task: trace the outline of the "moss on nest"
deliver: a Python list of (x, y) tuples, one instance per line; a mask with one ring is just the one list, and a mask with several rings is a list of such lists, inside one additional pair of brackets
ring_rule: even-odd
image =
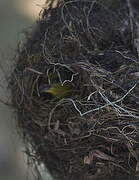
[[(27, 153), (39, 163), (43, 163), (55, 178), (63, 180), (72, 179), (93, 179), (118, 177), (125, 177), (138, 172), (138, 165), (139, 111), (139, 69), (138, 48), (134, 42), (136, 30), (132, 25), (136, 27), (138, 15), (137, 10), (134, 6), (135, 0), (132, 7), (125, 1), (109, 4), (99, 1), (82, 1), (84, 0), (70, 1), (61, 1), (56, 8), (48, 8), (43, 10), (38, 21), (36, 30), (27, 36), (27, 40), (23, 48), (18, 51), (18, 57), (15, 62), (14, 69), (10, 77), (9, 86), (11, 90), (11, 97), (13, 106), (16, 110), (17, 114), (17, 126), (20, 130), (23, 138), (27, 144), (31, 144), (34, 151)], [(72, 85), (72, 91), (67, 97), (60, 99), (50, 99), (40, 92), (40, 85), (53, 84), (53, 79), (49, 79), (52, 72), (57, 77), (57, 81), (62, 84), (69, 80)], [(131, 9), (134, 16), (134, 22), (131, 16)], [(64, 76), (65, 72), (69, 72), (68, 77)]]

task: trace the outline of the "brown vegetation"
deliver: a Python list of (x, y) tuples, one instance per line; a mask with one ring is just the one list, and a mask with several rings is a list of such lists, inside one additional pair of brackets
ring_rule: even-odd
[[(137, 1), (131, 1), (109, 0), (108, 2), (101, 0), (71, 0), (73, 1), (66, 0), (58, 4), (59, 7), (43, 9), (35, 31), (27, 34), (27, 40), (23, 47), (19, 49), (13, 72), (11, 75), (9, 84), (12, 94), (12, 103), (17, 113), (17, 125), (26, 144), (30, 144), (33, 150), (27, 150), (29, 156), (39, 163), (44, 163), (54, 177), (62, 180), (73, 179), (86, 179), (84, 180), (104, 179), (128, 177), (133, 174), (137, 174), (139, 170), (139, 89), (139, 84), (138, 33), (138, 16)], [(50, 100), (39, 92), (40, 86), (53, 83), (51, 78), (51, 74), (57, 77), (59, 83), (63, 84), (68, 81), (72, 84), (72, 89), (70, 93), (66, 98)], [(64, 75), (68, 73), (68, 77)]]

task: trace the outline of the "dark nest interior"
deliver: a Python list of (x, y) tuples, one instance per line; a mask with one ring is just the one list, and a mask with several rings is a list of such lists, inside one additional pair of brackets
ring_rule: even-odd
[(39, 164), (43, 163), (50, 172), (54, 178), (62, 180), (78, 180), (110, 179), (134, 176), (138, 174), (139, 168), (139, 60), (138, 56), (139, 50), (139, 1), (122, 0), (64, 0), (57, 3), (56, 7), (53, 6), (54, 1), (49, 1), (46, 7), (44, 5), (35, 29), (26, 33), (26, 41), (18, 46), (17, 56), (9, 82), (9, 87), (11, 91), (11, 101), (17, 115), (16, 120), (18, 129), (25, 143), (33, 148), (27, 148), (27, 154)]

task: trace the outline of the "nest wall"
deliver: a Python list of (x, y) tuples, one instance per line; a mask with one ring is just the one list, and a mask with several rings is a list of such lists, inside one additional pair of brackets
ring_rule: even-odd
[[(82, 179), (86, 180), (120, 178), (129, 176), (138, 173), (139, 153), (139, 146), (138, 144), (139, 132), (139, 70), (138, 47), (136, 41), (138, 37), (137, 35), (138, 15), (138, 2), (134, 0), (131, 5), (129, 1), (116, 1), (112, 0), (106, 1), (84, 0), (76, 0), (70, 1), (60, 1), (54, 9), (51, 2), (49, 8), (44, 8), (40, 14), (40, 18), (37, 22), (36, 29), (26, 34), (26, 41), (17, 51), (17, 56), (9, 82), (9, 87), (11, 91), (11, 100), (17, 115), (16, 122), (19, 130), (25, 143), (31, 145), (33, 150), (28, 150), (28, 155), (39, 163), (43, 163), (50, 172), (54, 178), (63, 180)], [(66, 97), (50, 99), (39, 90), (47, 85), (52, 86), (55, 80), (62, 86), (67, 83), (70, 83), (72, 87), (70, 92)]]

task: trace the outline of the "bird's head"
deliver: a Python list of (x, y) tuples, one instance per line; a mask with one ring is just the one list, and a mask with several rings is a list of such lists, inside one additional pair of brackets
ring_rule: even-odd
[(43, 80), (40, 84), (39, 88), (39, 92), (42, 97), (46, 97), (44, 98), (50, 100), (55, 99), (61, 99), (67, 97), (71, 92), (73, 88), (73, 85), (71, 81), (70, 82), (72, 74), (70, 71), (66, 71), (62, 70), (62, 71), (51, 73), (50, 72), (48, 79), (50, 80), (48, 81)]

